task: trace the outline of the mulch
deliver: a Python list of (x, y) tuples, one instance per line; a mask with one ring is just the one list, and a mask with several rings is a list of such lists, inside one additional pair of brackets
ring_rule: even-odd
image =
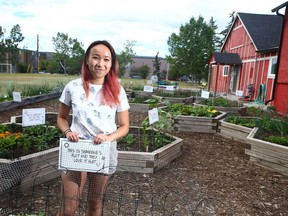
[[(158, 195), (168, 191), (176, 191), (176, 198), (185, 197), (192, 205), (195, 215), (280, 215), (288, 215), (288, 177), (279, 173), (254, 164), (246, 159), (244, 150), (245, 148), (245, 143), (225, 138), (217, 134), (205, 134), (173, 131), (173, 135), (182, 138), (184, 143), (183, 152), (181, 156), (165, 167), (153, 174), (137, 174), (140, 182), (145, 183), (149, 182), (154, 192)], [(51, 100), (27, 106), (5, 111), (0, 113), (0, 122), (2, 123), (10, 121), (11, 116), (22, 115), (22, 108), (30, 108), (45, 107), (47, 112), (58, 112), (58, 100)], [(142, 113), (130, 112), (130, 124), (134, 126), (140, 126), (142, 121), (147, 115), (147, 113)], [(210, 202), (209, 213), (204, 208), (203, 202)], [(176, 202), (171, 199), (171, 203)]]

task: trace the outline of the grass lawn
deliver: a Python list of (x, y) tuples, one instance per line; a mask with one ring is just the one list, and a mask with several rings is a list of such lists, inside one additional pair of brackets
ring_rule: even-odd
[[(21, 89), (26, 88), (24, 87), (30, 85), (37, 86), (35, 85), (46, 86), (55, 86), (60, 84), (66, 85), (69, 81), (81, 77), (78, 75), (73, 75), (51, 74), (35, 74), (11, 73), (13, 74), (7, 73), (0, 73), (0, 96), (7, 94), (7, 89), (11, 89), (11, 86), (13, 86), (15, 91), (21, 92)], [(122, 78), (121, 83), (125, 89), (129, 88), (132, 89), (143, 90), (144, 85), (148, 85), (147, 82), (149, 80), (141, 79), (136, 79)], [(179, 83), (179, 88), (193, 88), (193, 85), (191, 83), (175, 81)], [(152, 86), (157, 86), (154, 82)], [(174, 80), (170, 82), (175, 82)]]

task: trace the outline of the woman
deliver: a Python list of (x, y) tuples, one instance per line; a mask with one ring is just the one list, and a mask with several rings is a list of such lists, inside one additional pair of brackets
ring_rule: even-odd
[[(112, 46), (106, 41), (95, 41), (87, 48), (81, 70), (82, 78), (71, 81), (66, 85), (60, 98), (60, 108), (57, 120), (57, 124), (60, 129), (70, 141), (78, 142), (81, 139), (93, 140), (94, 144), (100, 144), (103, 142), (111, 142), (110, 155), (109, 171), (108, 175), (99, 174), (91, 172), (77, 172), (73, 171), (63, 172), (62, 176), (63, 184), (63, 196), (62, 207), (60, 215), (75, 215), (77, 209), (79, 204), (79, 199), (87, 178), (88, 178), (88, 216), (97, 216), (101, 214), (101, 204), (103, 191), (110, 175), (115, 172), (117, 163), (117, 157), (116, 140), (126, 135), (129, 130), (129, 114), (128, 112), (129, 106), (125, 91), (118, 81), (118, 63), (116, 58), (116, 54)], [(69, 114), (71, 109), (73, 114), (72, 124), (69, 128), (68, 122)], [(116, 112), (117, 116), (118, 129), (115, 121)]]

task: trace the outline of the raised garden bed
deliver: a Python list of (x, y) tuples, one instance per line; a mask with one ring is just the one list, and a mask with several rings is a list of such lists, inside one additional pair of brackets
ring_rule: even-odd
[(58, 98), (61, 94), (61, 92), (52, 92), (54, 93), (49, 93), (44, 95), (40, 95), (28, 97), (26, 98), (22, 98), (21, 102), (12, 101), (2, 102), (0, 104), (0, 112), (14, 108), (27, 105), (32, 104), (43, 101), (51, 99)]
[[(164, 167), (172, 161), (179, 157), (182, 153), (183, 147), (182, 139), (171, 135), (163, 132), (163, 136), (169, 137), (171, 141), (163, 146), (150, 152), (141, 151), (128, 151), (118, 150), (118, 171), (126, 171), (140, 173), (154, 173), (158, 170)], [(149, 137), (150, 141), (153, 140), (153, 137)], [(132, 127), (135, 129), (138, 127)]]
[(247, 141), (247, 137), (252, 130), (252, 128), (245, 127), (240, 125), (230, 123), (225, 121), (226, 120), (221, 119), (219, 122), (218, 129), (219, 127), (219, 134), (224, 137), (233, 139), (245, 142)]
[(247, 155), (249, 160), (257, 164), (262, 166), (279, 172), (283, 174), (288, 175), (288, 147), (286, 146), (281, 145), (261, 140), (254, 138), (257, 133), (258, 129), (258, 128), (255, 127), (250, 133), (247, 137), (247, 142), (245, 150), (245, 154)]
[(227, 115), (226, 114), (225, 112), (220, 112), (218, 113), (220, 114), (215, 117), (203, 117), (189, 116), (179, 115), (174, 117), (174, 125), (173, 123), (174, 130), (179, 131), (195, 132), (202, 133), (216, 133), (218, 130), (218, 122)]

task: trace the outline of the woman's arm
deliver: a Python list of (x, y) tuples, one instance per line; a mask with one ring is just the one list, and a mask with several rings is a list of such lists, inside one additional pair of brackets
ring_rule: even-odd
[(78, 142), (79, 140), (78, 132), (74, 131), (73, 132), (70, 130), (69, 121), (69, 114), (71, 110), (71, 107), (66, 105), (67, 104), (61, 103), (60, 102), (59, 114), (58, 112), (57, 122), (57, 126), (65, 135), (65, 137), (71, 141)]
[(100, 143), (105, 141), (109, 141), (110, 142), (115, 141), (121, 138), (126, 135), (129, 131), (129, 112), (130, 111), (126, 110), (125, 111), (117, 113), (118, 122), (119, 126), (117, 130), (113, 133), (109, 135), (101, 134), (97, 135), (94, 139), (94, 143)]

